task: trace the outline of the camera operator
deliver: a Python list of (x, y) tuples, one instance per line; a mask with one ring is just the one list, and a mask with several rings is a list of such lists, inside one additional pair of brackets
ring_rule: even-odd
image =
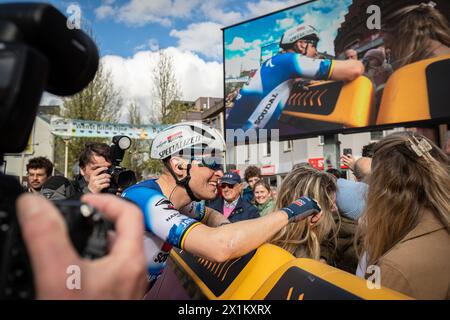
[(75, 177), (75, 181), (73, 183), (76, 194), (80, 196), (87, 193), (99, 193), (103, 190), (109, 188), (111, 180), (111, 175), (105, 172), (110, 168), (112, 164), (110, 158), (110, 147), (104, 143), (92, 142), (94, 143), (87, 143), (79, 158), (80, 174)]

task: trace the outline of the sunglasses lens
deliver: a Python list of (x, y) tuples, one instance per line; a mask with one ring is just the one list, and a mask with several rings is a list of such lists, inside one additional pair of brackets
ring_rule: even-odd
[(207, 167), (212, 170), (216, 171), (221, 170), (223, 171), (223, 167), (221, 163), (221, 158), (217, 158), (209, 157), (207, 158), (205, 157), (201, 159), (193, 159), (196, 160), (200, 163), (198, 165), (203, 167)]

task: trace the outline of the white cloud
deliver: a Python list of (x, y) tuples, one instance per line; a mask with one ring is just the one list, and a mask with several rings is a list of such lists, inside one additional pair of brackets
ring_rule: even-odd
[(247, 50), (256, 48), (261, 46), (262, 42), (261, 40), (257, 39), (252, 42), (245, 42), (244, 38), (238, 37), (234, 37), (232, 43), (227, 46), (226, 47), (227, 50), (234, 51), (245, 51)]
[(95, 14), (98, 20), (99, 19), (104, 19), (115, 14), (115, 10), (112, 6), (108, 5), (103, 5), (95, 9)]
[(248, 51), (247, 51), (244, 56), (236, 56), (226, 61), (225, 68), (225, 72), (227, 76), (235, 77), (239, 77), (242, 71), (247, 71), (252, 70), (259, 69), (260, 65), (260, 55), (261, 51), (259, 47)]
[[(142, 51), (136, 53), (133, 57), (127, 58), (116, 56), (106, 56), (102, 58), (105, 68), (111, 71), (111, 78), (116, 88), (120, 90), (124, 101), (124, 110), (122, 110), (122, 121), (126, 120), (126, 107), (130, 102), (135, 101), (145, 113), (143, 113), (144, 120), (148, 121), (149, 117), (157, 115), (152, 104), (153, 99), (151, 94), (153, 85), (151, 79), (152, 71), (158, 59), (158, 53), (151, 51)], [(202, 96), (206, 96), (223, 97), (223, 81), (222, 76), (223, 68), (221, 63), (213, 62), (206, 62), (193, 53), (181, 51), (177, 48), (169, 47), (166, 52), (172, 56), (173, 60), (175, 73), (183, 93), (182, 99), (193, 101)]]
[(227, 6), (222, 1), (216, 0), (210, 0), (208, 1), (204, 1), (201, 6), (201, 9), (205, 17), (209, 18), (212, 22), (216, 22), (225, 25), (231, 25), (242, 21), (243, 17), (242, 13), (235, 11), (228, 11), (226, 12), (222, 9)]
[(322, 30), (319, 34), (320, 41), (317, 49), (321, 52), (326, 52), (333, 55), (335, 54), (334, 47), (334, 41), (337, 30), (344, 19), (345, 14), (347, 13), (347, 9), (341, 10), (340, 11), (337, 7), (326, 14), (317, 14), (309, 13), (305, 14), (302, 18), (305, 24), (311, 25)]
[(247, 3), (247, 8), (249, 12), (248, 14), (250, 18), (261, 16), (279, 10), (298, 4), (300, 4), (310, 0), (293, 0), (283, 1), (261, 0), (256, 3)]
[(276, 26), (275, 31), (285, 30), (294, 26), (296, 23), (295, 19), (291, 18), (286, 18), (284, 19), (276, 20)]
[(248, 48), (248, 45), (243, 38), (239, 37), (234, 37), (232, 43), (226, 47), (228, 50), (235, 51), (242, 50)]
[(192, 11), (198, 4), (200, 0), (132, 0), (121, 6), (112, 7), (111, 5), (114, 1), (103, 2), (102, 6), (98, 7), (95, 11), (97, 18), (101, 19), (110, 16), (114, 16), (117, 21), (124, 22), (128, 24), (141, 26), (150, 23), (158, 23), (164, 26), (170, 26), (172, 18), (186, 18), (191, 16)]
[(170, 31), (170, 36), (178, 38), (178, 47), (180, 50), (189, 51), (200, 53), (207, 57), (218, 59), (222, 58), (222, 33), (221, 29), (223, 26), (219, 24), (211, 22), (204, 22), (191, 24), (184, 30), (178, 30), (174, 29)]

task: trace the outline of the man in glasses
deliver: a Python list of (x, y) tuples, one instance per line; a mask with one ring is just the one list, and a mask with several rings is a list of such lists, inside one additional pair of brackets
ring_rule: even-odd
[(236, 172), (229, 171), (231, 172), (226, 172), (220, 181), (220, 185), (222, 192), (222, 198), (218, 198), (210, 204), (210, 207), (222, 213), (230, 222), (234, 222), (252, 219), (260, 217), (257, 208), (241, 196), (242, 187), (241, 178)]
[(205, 206), (204, 201), (216, 199), (218, 183), (223, 176), (222, 166), (225, 143), (219, 132), (201, 123), (193, 122), (183, 122), (169, 127), (157, 134), (152, 143), (150, 155), (153, 159), (160, 159), (163, 164), (163, 171), (157, 180), (146, 180), (125, 190), (121, 195), (139, 206), (144, 215), (145, 231), (144, 243), (149, 279), (149, 287), (151, 287), (164, 270), (170, 250), (174, 246), (213, 262), (222, 262), (245, 254), (253, 250), (274, 236), (279, 230), (290, 222), (298, 221), (310, 215), (316, 214), (321, 211), (316, 202), (306, 197), (302, 197), (287, 207), (260, 218), (230, 224), (228, 220), (219, 212)]
[(238, 95), (227, 119), (227, 129), (268, 129), (277, 128), (279, 119), (289, 98), (290, 92), (294, 85), (303, 85), (304, 80), (334, 80), (351, 81), (364, 73), (364, 67), (360, 61), (354, 60), (341, 61), (328, 59), (319, 59), (317, 47), (319, 42), (319, 32), (313, 27), (309, 25), (300, 25), (287, 30), (283, 35), (280, 41), (280, 53), (263, 62), (258, 70), (247, 84), (243, 86)]

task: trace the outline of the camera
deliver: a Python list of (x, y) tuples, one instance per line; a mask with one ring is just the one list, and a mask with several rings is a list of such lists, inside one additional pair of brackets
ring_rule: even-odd
[[(22, 239), (20, 230), (14, 210), (14, 206), (11, 204), (9, 215), (0, 215), (0, 224), (1, 228), (0, 232), (1, 256), (2, 257), (0, 271), (0, 299), (31, 299), (35, 297), (35, 292), (32, 269), (25, 245)], [(65, 200), (53, 202), (61, 213), (67, 225), (70, 239), (74, 247), (80, 256), (90, 259), (97, 259), (107, 254), (107, 232), (113, 229), (113, 224), (103, 219), (101, 214), (92, 207), (77, 200)]]
[(126, 150), (131, 147), (131, 139), (127, 136), (123, 135), (113, 136), (112, 143), (110, 147), (110, 157), (112, 165), (107, 171), (106, 169), (104, 173), (111, 175), (111, 180), (110, 187), (102, 191), (103, 192), (115, 194), (120, 191), (132, 185), (136, 184), (137, 180), (134, 171), (121, 167), (120, 164), (122, 161)]
[[(31, 132), (41, 97), (44, 91), (61, 96), (69, 96), (81, 91), (93, 79), (98, 68), (99, 58), (97, 47), (90, 37), (80, 30), (67, 28), (67, 18), (52, 5), (40, 3), (13, 3), (0, 5), (0, 138), (0, 163), (3, 163), (3, 154), (23, 152)], [(22, 236), (15, 209), (15, 202), (23, 191), (18, 181), (13, 177), (0, 173), (0, 299), (33, 299), (35, 294), (32, 268)], [(96, 258), (106, 254), (106, 232), (112, 227), (95, 210), (78, 201), (54, 202), (63, 216), (68, 227), (70, 239), (81, 256), (89, 258)]]

